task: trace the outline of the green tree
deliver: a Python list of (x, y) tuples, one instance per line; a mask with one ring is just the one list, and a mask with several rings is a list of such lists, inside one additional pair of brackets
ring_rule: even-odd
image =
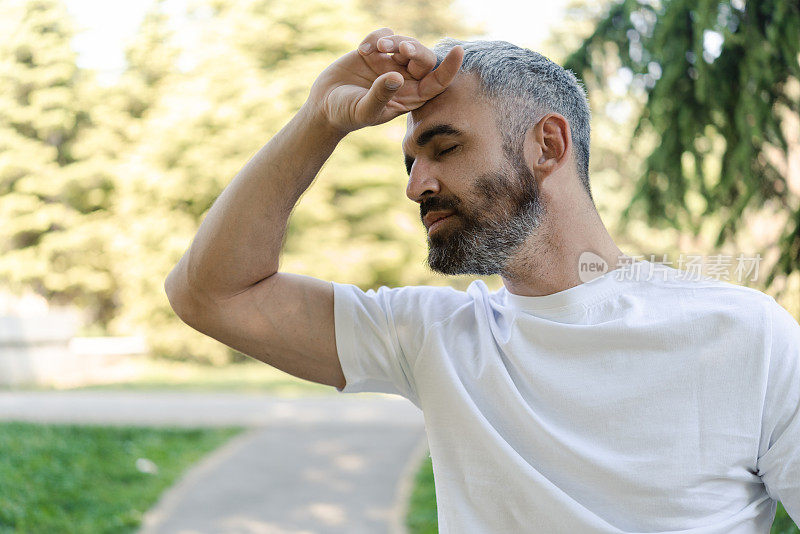
[(4, 38), (0, 43), (0, 212), (3, 220), (0, 235), (0, 279), (13, 288), (30, 287), (53, 302), (75, 304), (93, 312), (90, 319), (104, 321), (113, 310), (114, 281), (109, 273), (108, 259), (104, 257), (104, 209), (109, 205), (113, 187), (109, 175), (91, 169), (83, 137), (91, 129), (90, 108), (85, 90), (88, 82), (76, 65), (75, 55), (70, 46), (73, 26), (63, 4), (56, 0), (30, 0), (22, 3), (8, 2), (0, 4), (0, 17)]
[[(108, 87), (97, 82), (93, 72), (77, 67), (70, 42), (75, 30), (60, 0), (29, 0), (0, 4), (0, 25), (7, 37), (0, 45), (0, 210), (3, 220), (0, 235), (0, 280), (19, 289), (32, 288), (53, 302), (73, 304), (86, 312), (89, 334), (146, 334), (157, 354), (222, 362), (232, 355), (224, 346), (185, 327), (171, 311), (163, 291), (163, 280), (189, 243), (206, 211), (244, 162), (300, 108), (315, 77), (336, 58), (352, 49), (369, 31), (386, 25), (428, 43), (445, 34), (462, 38), (469, 30), (448, 14), (449, 3), (414, 2), (392, 8), (387, 2), (258, 0), (239, 2), (200, 0), (178, 22), (168, 17), (163, 0), (154, 0), (126, 52), (128, 66), (117, 83)], [(425, 241), (416, 206), (404, 197), (405, 177), (399, 148), (405, 127), (402, 119), (347, 138), (294, 213), (288, 229), (282, 269), (371, 286), (428, 282), (435, 277), (424, 267)]]
[(598, 20), (594, 31), (565, 62), (566, 67), (601, 82), (609, 78), (602, 66), (609, 55), (618, 56), (622, 68), (647, 96), (633, 137), (650, 138), (644, 170), (638, 178), (634, 196), (623, 214), (625, 222), (635, 215), (644, 215), (650, 224), (659, 227), (670, 226), (699, 234), (710, 225), (715, 225), (716, 247), (733, 238), (747, 211), (765, 207), (786, 219), (778, 245), (780, 252), (766, 280), (766, 286), (797, 273), (800, 256), (800, 179), (789, 163), (798, 146), (787, 135), (800, 112), (800, 94), (798, 90), (800, 41), (800, 5), (788, 0), (745, 1), (627, 0), (614, 3)]
[[(422, 17), (416, 10), (420, 6), (398, 6), (395, 17), (381, 17), (355, 0), (293, 2), (289, 0), (226, 2), (213, 0), (196, 3), (181, 26), (186, 35), (196, 36), (180, 52), (181, 70), (163, 79), (156, 99), (142, 116), (141, 137), (119, 168), (121, 193), (117, 216), (126, 231), (116, 241), (114, 256), (129, 269), (120, 283), (120, 309), (111, 327), (120, 333), (144, 324), (157, 353), (177, 357), (191, 357), (218, 362), (232, 355), (223, 345), (191, 331), (174, 317), (162, 290), (163, 279), (188, 246), (206, 211), (244, 163), (299, 110), (316, 76), (338, 57), (354, 48), (369, 31), (386, 25), (430, 41), (429, 27), (458, 36), (463, 34), (455, 20), (437, 9)], [(399, 146), (406, 126), (403, 119), (347, 137), (294, 211), (287, 232), (281, 270), (374, 287), (380, 284), (422, 283), (433, 278), (424, 268), (425, 239), (417, 207), (404, 196), (406, 179)]]
[(141, 118), (154, 102), (158, 99), (160, 92), (168, 79), (175, 74), (176, 63), (179, 55), (179, 47), (173, 43), (174, 33), (169, 26), (170, 21), (166, 9), (166, 0), (155, 0), (148, 9), (133, 40), (127, 44), (125, 51), (126, 69), (118, 85), (127, 98), (125, 109), (132, 117)]
[(375, 27), (388, 26), (397, 34), (412, 36), (423, 42), (430, 40), (435, 40), (446, 36), (459, 38), (469, 35), (475, 35), (485, 31), (482, 26), (469, 26), (455, 13), (458, 13), (452, 1), (412, 0), (399, 3), (391, 0), (358, 0), (357, 5), (362, 10), (374, 21)]

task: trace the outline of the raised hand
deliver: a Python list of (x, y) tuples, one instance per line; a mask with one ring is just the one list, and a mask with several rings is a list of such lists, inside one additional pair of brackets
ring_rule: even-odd
[(463, 60), (463, 48), (459, 46), (454, 47), (435, 70), (436, 58), (435, 53), (411, 37), (395, 35), (388, 27), (371, 32), (357, 49), (341, 57), (322, 72), (313, 85), (306, 104), (315, 109), (330, 125), (343, 133), (386, 122), (402, 114), (416, 109), (445, 90), (456, 76)]

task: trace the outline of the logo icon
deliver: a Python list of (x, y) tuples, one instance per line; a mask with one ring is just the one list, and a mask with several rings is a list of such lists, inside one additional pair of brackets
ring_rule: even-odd
[(603, 275), (609, 271), (609, 265), (605, 260), (596, 254), (590, 251), (586, 251), (580, 254), (578, 262), (578, 275), (581, 282), (585, 283)]

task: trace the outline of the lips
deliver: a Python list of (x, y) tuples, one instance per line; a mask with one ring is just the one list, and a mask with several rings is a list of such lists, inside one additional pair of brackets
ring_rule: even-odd
[(452, 215), (453, 215), (453, 212), (437, 211), (433, 212), (430, 212), (422, 219), (428, 229), (436, 222)]

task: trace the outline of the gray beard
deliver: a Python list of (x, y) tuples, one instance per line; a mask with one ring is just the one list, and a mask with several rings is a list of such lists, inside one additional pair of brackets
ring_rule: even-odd
[[(537, 193), (535, 180), (520, 157), (515, 157), (509, 173), (496, 172), (483, 174), (476, 181), (478, 195), (485, 200), (482, 211), (496, 218), (481, 221), (460, 211), (447, 224), (454, 227), (439, 230), (429, 240), (428, 266), (434, 271), (447, 275), (470, 274), (481, 275), (504, 274), (509, 263), (529, 236), (540, 226), (544, 213), (544, 208)], [(515, 191), (514, 185), (521, 186), (522, 191)]]

